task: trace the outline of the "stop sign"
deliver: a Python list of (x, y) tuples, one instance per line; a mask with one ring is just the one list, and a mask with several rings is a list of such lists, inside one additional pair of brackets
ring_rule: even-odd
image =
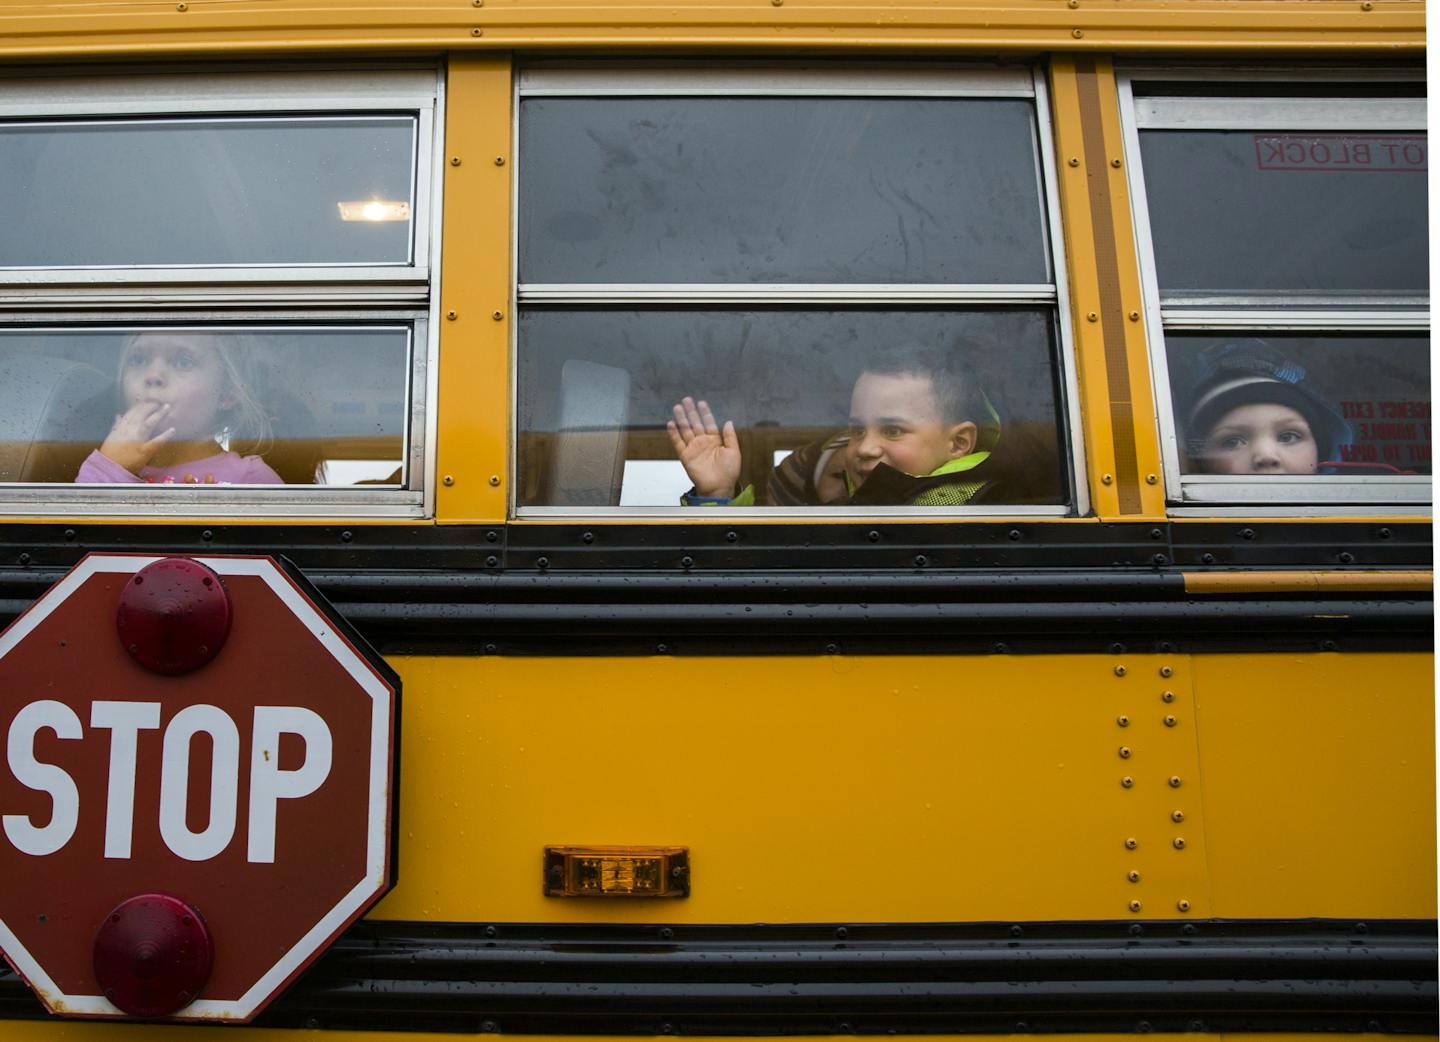
[(86, 1016), (170, 1016), (177, 1020), (248, 1021), (392, 886), (398, 678), (292, 567), (264, 557), (169, 558), (92, 553), (0, 635), (0, 736), (6, 740), (0, 779), (0, 950), (53, 1013)]

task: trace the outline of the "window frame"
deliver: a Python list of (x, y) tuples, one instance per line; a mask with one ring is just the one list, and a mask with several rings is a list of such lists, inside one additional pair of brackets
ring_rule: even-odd
[[(638, 97), (1005, 98), (1029, 100), (1033, 106), (1039, 167), (1035, 172), (1053, 284), (697, 283), (570, 284), (520, 282), (519, 218), (511, 228), (512, 315), (534, 305), (665, 306), (889, 306), (895, 309), (1028, 305), (1052, 312), (1055, 328), (1058, 451), (1068, 468), (1067, 503), (1051, 506), (891, 507), (729, 507), (719, 513), (681, 506), (542, 506), (517, 503), (519, 481), (511, 481), (509, 516), (518, 520), (575, 519), (781, 519), (835, 520), (876, 517), (977, 519), (996, 516), (1068, 517), (1089, 515), (1084, 448), (1048, 87), (1043, 68), (954, 63), (689, 62), (683, 63), (576, 61), (537, 61), (518, 67), (513, 80), (511, 197), (518, 216), (524, 173), (519, 157), (522, 102), (531, 97)], [(520, 321), (512, 323), (510, 403), (516, 426), (509, 463), (512, 474), (520, 474), (519, 404)]]
[(239, 490), (226, 487), (75, 486), (56, 483), (0, 484), (0, 508), (9, 516), (162, 517), (214, 516), (423, 518), (434, 515), (440, 239), (445, 76), (439, 64), (414, 62), (364, 67), (222, 68), (157, 67), (89, 73), (76, 67), (56, 70), (12, 69), (0, 75), (0, 123), (34, 123), (255, 117), (259, 119), (399, 115), (414, 119), (410, 263), (147, 266), (0, 267), (0, 329), (132, 328), (175, 326), (226, 329), (389, 327), (407, 329), (410, 363), (402, 386), (408, 421), (402, 451), (405, 487), (295, 486)]
[[(1424, 82), (1423, 71), (1337, 69), (1264, 69), (1137, 65), (1117, 70), (1121, 122), (1153, 380), (1168, 514), (1175, 516), (1218, 516), (1263, 513), (1278, 516), (1357, 514), (1429, 515), (1432, 501), (1432, 478), (1428, 475), (1318, 475), (1288, 480), (1275, 476), (1233, 476), (1184, 473), (1165, 336), (1170, 332), (1299, 333), (1427, 332), (1429, 328), (1429, 295), (1306, 292), (1234, 294), (1160, 294), (1140, 145), (1140, 131), (1157, 128), (1267, 130), (1362, 130), (1372, 132), (1426, 129), (1424, 98), (1380, 99), (1357, 97), (1355, 110), (1335, 113), (1336, 103), (1353, 100), (1333, 97), (1222, 95), (1224, 84), (1276, 83), (1291, 87), (1313, 84), (1329, 86)], [(1136, 96), (1135, 84), (1155, 81), (1213, 83), (1218, 93), (1204, 96)]]

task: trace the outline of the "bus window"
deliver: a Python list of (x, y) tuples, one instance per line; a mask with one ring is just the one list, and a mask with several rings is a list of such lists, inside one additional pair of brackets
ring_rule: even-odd
[(408, 264), (411, 253), (415, 118), (403, 117), (170, 119), (12, 123), (0, 126), (0, 221), (9, 230), (0, 242), (0, 267), (81, 267), (190, 265)]
[(1186, 474), (1391, 476), (1431, 474), (1429, 347), (1427, 338), (1397, 334), (1299, 336), (1294, 334), (1260, 337), (1250, 334), (1176, 333), (1167, 339), (1168, 366), (1175, 394)]
[(263, 329), (255, 327), (152, 327), (140, 328), (0, 330), (0, 462), (0, 481), (91, 484), (307, 485), (404, 484), (410, 337), (405, 327)]
[(536, 67), (521, 75), (519, 122), (518, 506), (528, 512), (625, 507), (1024, 507), (1059, 514), (1069, 505), (1073, 466), (1063, 431), (1067, 387), (1043, 142), (1045, 106), (1028, 71), (875, 67), (845, 72), (661, 67), (614, 70)]
[(1156, 389), (1168, 447), (1167, 489), (1176, 504), (1428, 502), (1431, 452), (1425, 113), (1423, 99), (1404, 81), (1365, 85), (1340, 97), (1332, 86), (1284, 81), (1239, 85), (1194, 72), (1192, 83), (1150, 82), (1138, 75), (1125, 82), (1132, 181), (1151, 321), (1152, 358), (1170, 393)]
[(0, 283), (24, 293), (0, 325), (0, 497), (19, 510), (180, 514), (241, 506), (246, 513), (281, 515), (322, 511), (414, 517), (422, 513), (431, 298), (430, 250), (435, 112), (441, 86), (436, 69), (377, 72), (221, 70), (206, 78), (143, 70), (98, 77), (58, 76), (0, 82), (0, 252)]
[[(1058, 392), (1054, 380), (1055, 334), (1048, 311), (1024, 309), (955, 312), (934, 310), (665, 309), (631, 310), (532, 308), (521, 319), (520, 422), (527, 483), (521, 490), (524, 504), (676, 506), (696, 483), (678, 459), (666, 425), (686, 397), (707, 402), (718, 424), (733, 423), (741, 461), (735, 492), (750, 489), (746, 502), (759, 506), (802, 506), (852, 499), (859, 505), (896, 505), (867, 500), (858, 488), (845, 489), (845, 464), (858, 380), (881, 357), (897, 354), (920, 368), (947, 367), (971, 399), (955, 418), (975, 425), (973, 454), (990, 452), (997, 463), (1022, 458), (1025, 465), (992, 473), (989, 460), (917, 492), (980, 480), (975, 501), (1060, 505), (1066, 501), (1056, 437)], [(825, 463), (838, 481), (825, 491)], [(959, 505), (934, 496), (930, 505)]]

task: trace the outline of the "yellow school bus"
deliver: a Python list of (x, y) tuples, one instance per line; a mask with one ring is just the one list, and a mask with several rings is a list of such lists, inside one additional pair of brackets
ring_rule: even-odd
[[(556, 4), (543, 0), (13, 0), (0, 8), (0, 617), (9, 624), (89, 552), (286, 557), (401, 680), (396, 885), (239, 1033), (266, 1039), (492, 1034), (561, 1036), (1435, 1034), (1437, 1030), (1430, 388), (1424, 10), (1418, 0), (712, 1)], [(0, 971), (0, 1037), (25, 1041), (207, 1037), (180, 1012), (148, 1023), (55, 1016), (13, 971)]]

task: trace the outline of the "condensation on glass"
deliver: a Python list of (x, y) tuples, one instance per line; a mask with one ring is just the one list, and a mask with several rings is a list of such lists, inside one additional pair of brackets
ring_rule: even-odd
[(374, 486), (395, 488), (406, 485), (412, 334), (408, 325), (325, 326), (144, 326), (0, 330), (0, 482), (108, 485)]
[(521, 102), (520, 278), (523, 283), (1046, 283), (1052, 280), (1046, 242), (1033, 102), (986, 98), (538, 98)]
[[(719, 69), (643, 69), (610, 79), (590, 73), (522, 76), (519, 123), (517, 425), (519, 507), (838, 506), (1036, 506), (1060, 514), (1069, 500), (1055, 278), (1035, 88), (1023, 71)], [(684, 431), (666, 429), (687, 399), (712, 409), (717, 432), (732, 423), (736, 438), (717, 477), (696, 464)], [(910, 453), (899, 446), (900, 427), (928, 424), (947, 433)], [(880, 395), (899, 387), (906, 393), (877, 413)], [(868, 449), (856, 433), (867, 419), (875, 434)], [(872, 466), (882, 439), (889, 471)]]
[[(970, 503), (1064, 504), (1064, 467), (1059, 449), (1053, 317), (1046, 311), (1034, 309), (961, 310), (613, 309), (533, 308), (523, 314), (518, 380), (522, 505), (619, 506), (677, 506), (693, 482), (677, 459), (665, 426), (684, 396), (706, 401), (720, 423), (733, 422), (743, 458), (738, 488), (750, 487), (755, 506), (802, 506), (844, 501), (854, 489), (845, 488), (846, 447), (856, 381), (881, 349), (913, 349), (915, 359), (940, 360), (972, 390), (974, 413), (947, 418), (976, 425), (977, 450), (991, 455), (966, 475), (984, 486)], [(815, 472), (828, 463), (831, 474)]]
[(1229, 333), (1210, 332), (1201, 334), (1170, 334), (1166, 347), (1185, 471), (1194, 474), (1387, 476), (1430, 475), (1432, 442), (1429, 337), (1402, 334), (1320, 335)]
[(0, 128), (0, 267), (232, 266), (281, 265), (408, 265), (413, 255), (417, 126), (414, 116), (359, 115), (314, 117), (217, 117), (186, 119), (127, 119), (9, 122)]
[(1299, 291), (1343, 293), (1390, 292), (1423, 293), (1428, 290), (1427, 143), (1424, 133), (1323, 133), (1259, 129), (1190, 131), (1155, 129), (1141, 131), (1140, 141), (1157, 275), (1163, 292), (1244, 293)]

